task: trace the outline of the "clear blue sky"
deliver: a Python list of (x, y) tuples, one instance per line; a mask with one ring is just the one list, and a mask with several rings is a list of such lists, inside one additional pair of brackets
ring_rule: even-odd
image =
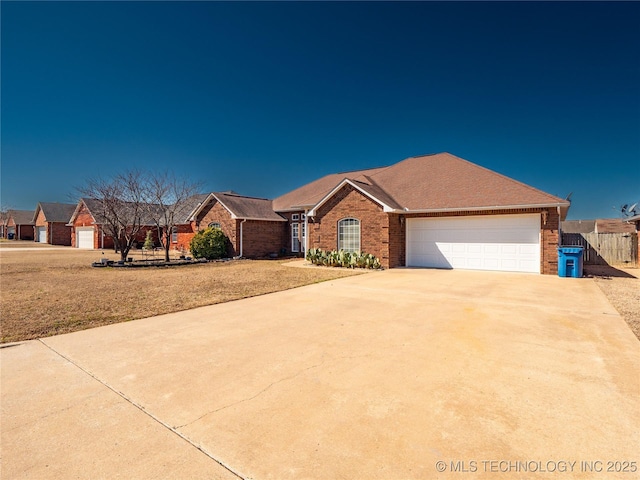
[(234, 190), (244, 194), (272, 198), (328, 173), (393, 164), (409, 156), (446, 151), (561, 197), (574, 191), (569, 218), (616, 217), (613, 206), (640, 200), (640, 3), (503, 3), (408, 3), (24, 2), (1, 2), (1, 115), (1, 200), (4, 205), (32, 210), (39, 201), (70, 201), (85, 178), (136, 167), (170, 170), (204, 182), (203, 191)]

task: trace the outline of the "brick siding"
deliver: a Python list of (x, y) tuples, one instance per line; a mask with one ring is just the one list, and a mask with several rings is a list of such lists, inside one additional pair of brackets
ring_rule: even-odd
[[(63, 222), (47, 222), (43, 211), (40, 210), (36, 219), (35, 226), (38, 227), (46, 227), (46, 243), (53, 245), (69, 246), (72, 245), (72, 227), (68, 226)], [(33, 238), (37, 240), (37, 235)]]
[(542, 274), (557, 275), (558, 257), (557, 253), (558, 241), (559, 215), (555, 209), (530, 209), (475, 211), (441, 212), (426, 214), (388, 214), (377, 204), (351, 186), (346, 185), (318, 209), (316, 217), (309, 220), (309, 247), (330, 250), (337, 249), (337, 229), (338, 221), (347, 218), (357, 218), (361, 223), (361, 250), (377, 256), (385, 268), (392, 268), (406, 265), (406, 218), (416, 218), (519, 214), (536, 213), (541, 214), (540, 236), (541, 246), (541, 261), (540, 270)]
[[(254, 258), (265, 257), (272, 253), (279, 253), (280, 249), (286, 244), (286, 233), (287, 223), (276, 221), (263, 221), (247, 220), (242, 226), (242, 232), (243, 242), (242, 251), (243, 257)], [(238, 251), (240, 246), (238, 243)]]
[[(338, 221), (347, 218), (354, 218), (360, 221), (360, 251), (375, 255), (379, 259), (383, 267), (397, 266), (397, 258), (390, 262), (389, 234), (390, 216), (384, 212), (382, 207), (374, 202), (350, 185), (345, 185), (317, 210), (317, 214), (309, 224), (309, 248), (320, 248), (324, 250), (334, 250), (338, 248)], [(394, 254), (399, 256), (397, 244), (394, 244)], [(394, 225), (394, 233), (398, 226)], [(394, 243), (398, 240), (394, 235)]]

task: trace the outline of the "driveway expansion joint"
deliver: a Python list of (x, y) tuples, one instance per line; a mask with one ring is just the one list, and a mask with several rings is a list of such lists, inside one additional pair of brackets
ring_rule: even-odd
[(95, 375), (49, 345), (42, 339), (38, 339), (39, 342), (54, 353), (77, 368), (114, 393), (150, 418), (195, 448), (238, 478), (242, 480), (249, 480), (249, 477), (245, 477), (217, 458), (200, 445), (193, 442), (185, 435), (163, 421), (145, 409), (145, 407), (139, 404)]

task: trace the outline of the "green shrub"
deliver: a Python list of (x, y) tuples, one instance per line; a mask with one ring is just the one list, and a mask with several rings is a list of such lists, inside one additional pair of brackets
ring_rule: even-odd
[(193, 238), (190, 243), (190, 250), (194, 258), (204, 258), (210, 260), (227, 257), (227, 249), (229, 242), (228, 237), (218, 228), (211, 227), (198, 232)]
[(316, 265), (353, 268), (359, 268), (378, 269), (382, 268), (381, 264), (378, 258), (371, 254), (360, 252), (346, 252), (342, 250), (338, 251), (326, 251), (312, 248), (307, 252), (306, 259)]

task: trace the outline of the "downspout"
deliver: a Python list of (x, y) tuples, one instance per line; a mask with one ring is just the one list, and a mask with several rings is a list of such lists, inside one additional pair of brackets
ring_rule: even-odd
[(305, 209), (305, 213), (304, 232), (305, 233), (304, 240), (304, 254), (305, 258), (306, 258), (308, 250), (308, 239), (309, 235), (308, 224), (308, 217), (307, 213), (308, 211), (309, 210)]

